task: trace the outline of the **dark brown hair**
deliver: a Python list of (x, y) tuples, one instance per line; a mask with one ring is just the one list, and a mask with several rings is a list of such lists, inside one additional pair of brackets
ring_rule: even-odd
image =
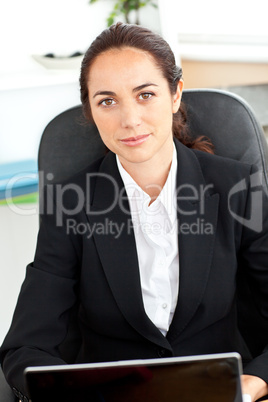
[[(137, 25), (125, 24), (119, 22), (104, 30), (93, 42), (87, 51), (82, 62), (80, 78), (80, 90), (84, 116), (90, 121), (93, 120), (89, 101), (88, 90), (88, 83), (90, 68), (96, 57), (108, 50), (126, 47), (133, 47), (148, 52), (152, 56), (168, 82), (171, 94), (175, 94), (177, 89), (178, 82), (182, 77), (182, 69), (176, 65), (174, 55), (168, 43), (159, 35), (154, 33), (148, 29)], [(173, 135), (187, 147), (198, 149), (207, 152), (213, 153), (213, 147), (210, 141), (204, 136), (194, 139), (190, 137), (189, 130), (187, 123), (187, 117), (185, 105), (181, 101), (179, 111), (173, 115)]]

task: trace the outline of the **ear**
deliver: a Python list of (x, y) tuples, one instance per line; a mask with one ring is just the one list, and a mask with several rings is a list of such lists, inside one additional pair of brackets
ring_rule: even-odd
[(184, 84), (183, 80), (180, 80), (178, 83), (176, 92), (173, 99), (173, 105), (172, 109), (173, 113), (176, 113), (179, 109), (181, 101), (182, 93)]

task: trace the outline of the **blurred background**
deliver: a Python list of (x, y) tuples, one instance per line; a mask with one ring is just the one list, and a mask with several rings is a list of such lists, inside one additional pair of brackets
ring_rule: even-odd
[[(0, 107), (0, 283), (0, 343), (8, 329), (21, 283), (24, 277), (26, 264), (33, 260), (38, 228), (37, 161), (38, 147), (43, 130), (50, 120), (64, 110), (80, 103), (78, 79), (82, 55), (93, 40), (107, 25), (107, 18), (124, 21), (124, 14), (114, 15), (114, 6), (118, 0), (0, 0)], [(186, 88), (208, 87), (228, 89), (244, 97), (251, 104), (268, 136), (268, 47), (267, 0), (226, 0), (222, 3), (211, 0), (146, 0), (148, 4), (138, 10), (139, 22), (162, 35), (170, 44), (176, 56), (177, 63), (183, 67)], [(27, 181), (21, 181), (15, 199), (7, 203), (4, 189), (11, 177), (26, 171)], [(133, 10), (129, 15), (130, 22), (136, 22), (136, 14)]]

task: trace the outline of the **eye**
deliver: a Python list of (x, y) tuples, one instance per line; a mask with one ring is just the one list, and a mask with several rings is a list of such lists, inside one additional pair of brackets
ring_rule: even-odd
[(143, 92), (145, 93), (141, 93), (139, 96), (140, 99), (143, 100), (147, 100), (151, 98), (154, 94), (150, 92)]
[(106, 98), (108, 99), (105, 99), (99, 102), (99, 105), (107, 106), (111, 106), (115, 104), (116, 102), (115, 103), (114, 99), (110, 98)]

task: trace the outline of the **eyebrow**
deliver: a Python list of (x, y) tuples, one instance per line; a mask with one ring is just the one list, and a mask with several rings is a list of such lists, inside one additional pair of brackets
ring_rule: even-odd
[(153, 83), (148, 82), (148, 83), (143, 84), (133, 89), (133, 92), (137, 92), (149, 86), (159, 86)]
[[(103, 91), (98, 91), (94, 94), (93, 98), (94, 98), (99, 95), (114, 96), (116, 96), (116, 93), (112, 91), (109, 91), (105, 90)], [(159, 86), (156, 84), (152, 83), (148, 82), (148, 83), (143, 84), (134, 88), (132, 92), (137, 92), (149, 86)]]

